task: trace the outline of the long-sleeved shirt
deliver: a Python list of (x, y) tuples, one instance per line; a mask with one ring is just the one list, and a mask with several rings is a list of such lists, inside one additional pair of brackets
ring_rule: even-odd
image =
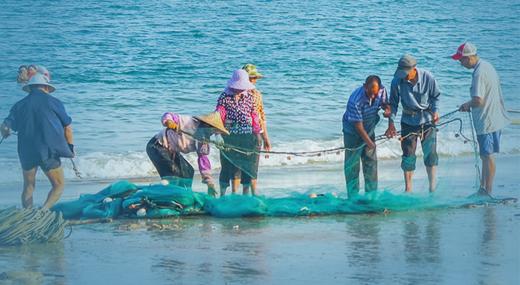
[(258, 103), (255, 97), (251, 91), (245, 91), (239, 94), (234, 94), (228, 90), (225, 90), (218, 98), (216, 109), (220, 114), (226, 128), (231, 134), (258, 134), (262, 132), (262, 128), (260, 124), (258, 112)]
[(440, 93), (437, 83), (433, 76), (430, 72), (417, 68), (417, 73), (418, 79), (415, 84), (405, 79), (394, 78), (391, 83), (390, 98), (389, 102), (391, 107), (391, 115), (390, 120), (394, 122), (398, 109), (399, 101), (403, 107), (403, 112), (401, 118), (401, 122), (408, 125), (417, 126), (422, 124), (431, 122), (433, 119), (433, 113), (438, 112), (438, 104)]
[(196, 152), (198, 156), (198, 166), (202, 179), (203, 183), (213, 184), (213, 179), (211, 173), (211, 164), (208, 156), (210, 152), (210, 147), (207, 143), (203, 143), (196, 140), (191, 136), (184, 133), (195, 134), (200, 123), (194, 117), (167, 112), (162, 117), (161, 121), (164, 126), (167, 120), (173, 120), (183, 132), (178, 132), (171, 129), (164, 129), (156, 135), (159, 144), (167, 149), (172, 153), (175, 153), (179, 152), (187, 154), (187, 153)]

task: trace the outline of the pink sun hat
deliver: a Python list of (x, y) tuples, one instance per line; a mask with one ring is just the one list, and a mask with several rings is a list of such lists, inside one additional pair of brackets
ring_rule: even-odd
[(233, 72), (232, 78), (228, 80), (227, 85), (227, 87), (232, 89), (239, 90), (250, 90), (255, 89), (255, 87), (249, 80), (249, 75), (246, 70), (240, 69), (238, 69)]
[(462, 57), (467, 56), (475, 55), (477, 54), (477, 50), (476, 46), (469, 42), (466, 42), (458, 47), (457, 52), (450, 57), (455, 60), (460, 60)]

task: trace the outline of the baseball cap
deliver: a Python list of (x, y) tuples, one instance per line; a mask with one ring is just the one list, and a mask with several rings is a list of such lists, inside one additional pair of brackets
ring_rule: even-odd
[(417, 64), (417, 60), (412, 56), (408, 54), (405, 54), (400, 58), (398, 62), (398, 66), (394, 74), (394, 77), (401, 79), (407, 76), (407, 75)]
[(477, 48), (472, 43), (468, 42), (465, 43), (459, 46), (456, 53), (452, 55), (452, 59), (456, 60), (460, 60), (463, 56), (467, 56), (476, 55), (477, 53)]

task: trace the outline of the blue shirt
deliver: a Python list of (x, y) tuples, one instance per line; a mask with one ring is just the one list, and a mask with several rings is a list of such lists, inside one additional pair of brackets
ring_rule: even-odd
[(399, 101), (403, 107), (403, 113), (400, 121), (408, 125), (416, 126), (433, 121), (433, 114), (431, 113), (438, 112), (438, 102), (440, 94), (436, 81), (432, 75), (427, 71), (417, 68), (418, 81), (414, 84), (406, 79), (400, 79), (396, 77), (392, 80), (391, 86), (390, 97), (391, 115), (390, 120), (394, 122), (398, 109)]
[(70, 125), (72, 121), (68, 115), (61, 101), (54, 97), (40, 90), (33, 90), (25, 97), (14, 105), (11, 109), (9, 115), (4, 121), (7, 126), (13, 130), (18, 132), (18, 153), (21, 158), (30, 155), (38, 155), (43, 162), (51, 157), (72, 157), (73, 155), (65, 139), (64, 132), (64, 127)]
[(385, 88), (381, 87), (378, 95), (375, 99), (371, 100), (367, 97), (363, 85), (354, 91), (349, 98), (345, 112), (343, 116), (343, 132), (350, 134), (358, 134), (354, 127), (354, 123), (359, 122), (363, 122), (364, 129), (369, 134), (373, 133), (376, 125), (378, 123), (379, 119), (378, 111), (387, 103), (387, 92)]

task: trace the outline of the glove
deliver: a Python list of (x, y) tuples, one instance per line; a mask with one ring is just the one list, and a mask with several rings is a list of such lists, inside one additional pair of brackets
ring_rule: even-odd
[(177, 125), (174, 121), (170, 120), (167, 120), (166, 123), (166, 127), (175, 131), (178, 131), (179, 130), (178, 123)]
[(74, 153), (74, 145), (72, 144), (68, 144), (68, 146), (72, 153)]

